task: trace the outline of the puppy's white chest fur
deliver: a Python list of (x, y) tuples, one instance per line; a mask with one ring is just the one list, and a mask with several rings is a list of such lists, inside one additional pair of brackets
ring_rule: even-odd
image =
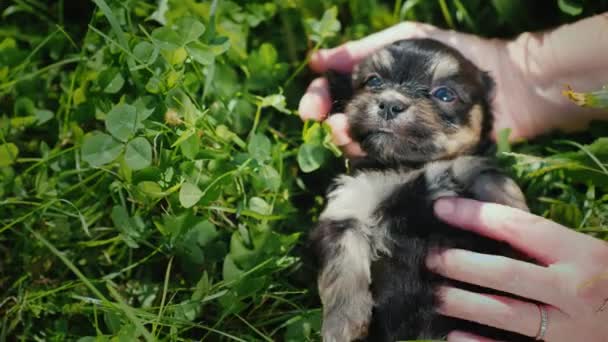
[(362, 223), (369, 225), (375, 223), (374, 215), (378, 207), (398, 186), (407, 182), (415, 176), (418, 172), (410, 172), (388, 171), (384, 172), (376, 171), (361, 172), (355, 176), (343, 175), (336, 180), (337, 185), (335, 189), (329, 193), (327, 206), (319, 218), (323, 219), (336, 220), (355, 219)]

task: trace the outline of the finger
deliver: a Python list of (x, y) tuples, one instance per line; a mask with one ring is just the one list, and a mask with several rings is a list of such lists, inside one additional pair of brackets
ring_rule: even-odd
[(448, 278), (497, 290), (542, 302), (558, 307), (565, 307), (564, 298), (570, 298), (561, 287), (562, 284), (571, 283), (566, 279), (562, 279), (561, 274), (554, 269), (544, 267), (521, 261), (499, 256), (477, 253), (460, 249), (451, 249), (431, 254), (427, 259), (427, 266), (433, 271)]
[(498, 342), (495, 340), (491, 339), (472, 334), (470, 333), (458, 331), (452, 331), (454, 332), (449, 333), (447, 337), (447, 341), (450, 342)]
[(421, 37), (430, 37), (441, 31), (433, 26), (425, 24), (412, 22), (404, 22), (379, 32), (370, 35), (355, 41), (348, 42), (335, 48), (321, 50), (311, 56), (310, 63), (310, 68), (317, 72), (323, 72), (330, 69), (342, 72), (348, 72), (352, 71), (353, 66), (365, 57), (384, 46), (401, 39)]
[(348, 121), (346, 115), (341, 113), (330, 115), (326, 122), (332, 129), (332, 139), (334, 143), (338, 146), (340, 146), (345, 155), (350, 158), (361, 157), (366, 155), (358, 143), (353, 141), (349, 134)]
[(345, 114), (338, 113), (332, 115), (325, 121), (332, 129), (332, 139), (334, 143), (338, 146), (343, 146), (348, 144), (352, 142), (352, 138), (350, 137), (349, 132), (348, 120)]
[(312, 119), (318, 121), (324, 120), (331, 109), (331, 99), (328, 82), (326, 78), (317, 78), (311, 82), (306, 92), (300, 101), (298, 110), (300, 117), (304, 120)]
[(492, 203), (486, 203), (464, 198), (444, 198), (438, 200), (435, 205), (435, 212), (438, 217), (451, 224), (480, 234), (499, 241), (504, 241), (519, 250), (547, 265), (563, 260), (580, 260), (589, 261), (589, 251), (599, 249), (601, 245), (600, 241), (586, 235), (575, 232), (563, 226), (538, 216), (514, 208)]
[[(464, 319), (500, 329), (533, 337), (537, 335), (540, 327), (540, 312), (537, 305), (519, 300), (502, 296), (476, 293), (452, 287), (442, 287), (439, 292), (441, 303), (439, 311), (442, 315)], [(550, 329), (554, 326), (559, 326), (565, 323), (568, 317), (558, 310), (549, 305), (545, 305), (548, 314), (549, 322), (548, 329), (545, 336), (545, 340), (551, 341), (553, 335), (557, 329)]]
[(345, 155), (349, 158), (362, 157), (366, 155), (365, 151), (363, 151), (361, 147), (358, 143), (354, 142), (352, 142), (348, 144), (343, 146), (342, 149)]

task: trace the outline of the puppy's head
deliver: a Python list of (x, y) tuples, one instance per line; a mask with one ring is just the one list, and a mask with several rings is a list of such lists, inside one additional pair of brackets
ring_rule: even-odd
[(428, 39), (415, 39), (396, 42), (365, 59), (356, 66), (352, 74), (352, 97), (346, 101), (345, 109), (354, 139), (359, 142), (369, 158), (386, 165), (421, 163), (475, 153), (487, 142), (492, 122), (489, 103), (493, 82), (487, 74), (479, 69), (457, 51), (439, 42)]

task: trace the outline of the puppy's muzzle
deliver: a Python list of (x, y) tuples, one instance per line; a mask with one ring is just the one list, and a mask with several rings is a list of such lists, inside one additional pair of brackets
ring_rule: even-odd
[(378, 113), (383, 119), (388, 120), (392, 120), (407, 109), (407, 105), (401, 101), (397, 100), (390, 100), (388, 101), (381, 101), (378, 105)]

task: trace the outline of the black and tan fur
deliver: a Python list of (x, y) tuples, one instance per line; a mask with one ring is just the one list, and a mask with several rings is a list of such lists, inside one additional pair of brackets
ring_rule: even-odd
[[(441, 338), (454, 329), (476, 332), (486, 336), (513, 341), (526, 340), (526, 337), (463, 321), (438, 315), (435, 310), (440, 300), (435, 292), (438, 285), (446, 283), (472, 289), (470, 285), (456, 284), (429, 271), (425, 266), (425, 258), (431, 250), (454, 247), (495, 254), (513, 254), (508, 246), (452, 227), (438, 220), (433, 214), (432, 205), (437, 198), (444, 196), (462, 196), (509, 205), (527, 210), (524, 197), (515, 183), (497, 170), (489, 160), (479, 156), (488, 145), (492, 121), (490, 99), (493, 83), (490, 77), (453, 49), (430, 39), (398, 41), (360, 62), (350, 76), (342, 76), (341, 90), (334, 92), (338, 106), (345, 110), (353, 138), (360, 143), (367, 156), (354, 161), (355, 172), (338, 177), (327, 199), (327, 205), (310, 237), (320, 265), (318, 287), (323, 307), (323, 324), (322, 333), (324, 341), (349, 341), (361, 339), (374, 342)], [(351, 87), (344, 87), (344, 77), (348, 77)]]

